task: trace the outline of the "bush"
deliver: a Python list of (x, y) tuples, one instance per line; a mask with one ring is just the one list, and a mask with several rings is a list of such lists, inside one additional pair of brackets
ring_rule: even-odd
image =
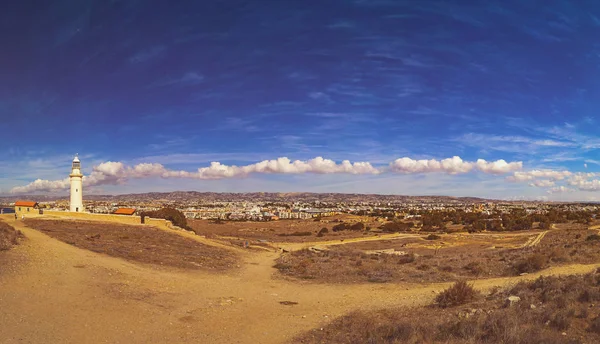
[(334, 232), (342, 231), (346, 229), (346, 225), (345, 223), (341, 223), (336, 225), (332, 228), (333, 233)]
[(406, 264), (414, 262), (416, 258), (414, 253), (410, 253), (408, 254), (399, 256), (398, 260), (398, 264)]
[(464, 304), (471, 301), (475, 300), (480, 293), (474, 289), (472, 285), (470, 285), (465, 281), (456, 281), (453, 285), (436, 296), (435, 301), (439, 306), (445, 308)]
[(426, 240), (437, 240), (441, 239), (441, 236), (439, 235), (433, 234), (429, 234), (426, 238)]
[(596, 241), (600, 240), (600, 235), (596, 234), (593, 234), (589, 235), (586, 239), (586, 241)]
[(354, 224), (348, 229), (355, 231), (359, 231), (364, 230), (365, 226), (362, 222), (358, 222)]
[(192, 230), (187, 224), (187, 220), (184, 214), (180, 211), (176, 209), (172, 208), (164, 208), (159, 210), (143, 212), (140, 216), (147, 216), (153, 218), (158, 218), (167, 220), (172, 222), (174, 225), (187, 230)]
[(591, 332), (598, 334), (600, 334), (600, 315), (593, 320), (592, 321), (588, 329)]
[(528, 257), (517, 262), (513, 266), (514, 270), (518, 273), (526, 273), (538, 271), (544, 268), (548, 259), (542, 254), (537, 253), (531, 255)]
[(482, 268), (480, 263), (478, 262), (471, 262), (469, 263), (463, 267), (466, 270), (475, 275), (480, 275), (482, 272), (483, 274), (483, 268)]
[(406, 231), (410, 230), (413, 226), (413, 222), (406, 223), (395, 221), (391, 222), (386, 223), (380, 227), (381, 230), (385, 232), (393, 232)]
[(325, 235), (324, 234), (328, 233), (328, 229), (325, 227), (324, 227), (320, 229), (317, 235), (317, 237), (321, 237)]

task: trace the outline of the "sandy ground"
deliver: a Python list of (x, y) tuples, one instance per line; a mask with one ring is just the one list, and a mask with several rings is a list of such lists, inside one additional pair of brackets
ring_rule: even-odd
[[(321, 326), (351, 310), (401, 306), (416, 306), (431, 303), (436, 293), (449, 284), (414, 285), (402, 284), (319, 285), (279, 279), (272, 266), (279, 253), (265, 251), (245, 253), (239, 270), (224, 274), (216, 274), (194, 271), (155, 269), (74, 247), (26, 227), (8, 216), (0, 218), (23, 232), (27, 239), (14, 249), (0, 254), (0, 343), (162, 343), (166, 342), (217, 343), (285, 343), (301, 332)], [(500, 278), (475, 281), (475, 287), (485, 290), (493, 286), (510, 284), (522, 279), (533, 279), (540, 275), (585, 273), (597, 268), (600, 264), (563, 266), (516, 278)], [(281, 305), (280, 301), (294, 301), (297, 305)]]

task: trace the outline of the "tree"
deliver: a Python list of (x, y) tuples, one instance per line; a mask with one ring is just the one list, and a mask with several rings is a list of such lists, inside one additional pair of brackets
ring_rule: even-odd
[(334, 232), (342, 231), (346, 229), (346, 225), (345, 223), (341, 223), (336, 225), (332, 228), (333, 233)]
[(354, 224), (348, 229), (355, 231), (359, 231), (364, 230), (365, 226), (362, 222), (358, 222)]

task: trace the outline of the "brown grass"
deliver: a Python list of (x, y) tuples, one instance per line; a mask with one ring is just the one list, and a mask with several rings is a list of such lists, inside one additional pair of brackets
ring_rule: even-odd
[[(597, 295), (600, 291), (600, 274), (594, 273), (582, 276), (552, 277), (540, 278), (532, 282), (522, 282), (511, 288), (494, 292), (485, 298), (480, 298), (460, 306), (455, 306), (441, 310), (435, 305), (413, 309), (391, 309), (375, 311), (357, 311), (337, 319), (321, 329), (313, 330), (296, 338), (295, 343), (514, 343), (519, 344), (534, 343), (600, 343), (600, 308), (596, 306), (594, 299), (581, 298), (581, 294)], [(519, 296), (522, 300), (511, 306), (507, 306), (506, 300), (509, 295)]]
[(113, 223), (78, 221), (26, 219), (25, 224), (30, 227), (39, 230), (52, 237), (77, 247), (104, 254), (133, 261), (161, 266), (167, 266), (179, 268), (219, 271), (231, 268), (236, 264), (236, 257), (230, 252), (224, 249), (206, 245), (192, 239), (149, 226), (137, 226)]
[(11, 226), (5, 223), (0, 221), (0, 251), (9, 249), (13, 246), (18, 244), (19, 239), (23, 237), (22, 233), (20, 231), (16, 230)]
[[(457, 245), (436, 249), (430, 241), (414, 238), (333, 246), (327, 251), (314, 252), (309, 250), (303, 250), (289, 253), (279, 258), (277, 267), (281, 273), (287, 276), (329, 283), (386, 282), (446, 282), (469, 279), (511, 276), (538, 271), (547, 267), (571, 263), (580, 263), (584, 264), (600, 262), (600, 241), (586, 239), (593, 231), (575, 229), (549, 232), (537, 247), (530, 248), (503, 248), (499, 245), (492, 249), (490, 244), (473, 244)], [(359, 248), (380, 249), (391, 248), (404, 252), (405, 256), (390, 254), (367, 254)], [(443, 235), (441, 239), (433, 242), (442, 244), (448, 241)], [(462, 240), (470, 241), (469, 237)], [(476, 240), (481, 240), (479, 235)], [(526, 235), (521, 240), (525, 241)]]
[[(220, 224), (213, 221), (205, 220), (188, 220), (188, 225), (199, 235), (232, 237), (244, 240), (258, 240), (272, 242), (308, 242), (344, 239), (368, 236), (375, 236), (379, 234), (370, 232), (365, 230), (346, 230), (335, 232), (331, 230), (339, 222), (333, 222), (328, 218), (324, 218), (323, 222), (310, 219), (306, 220), (285, 220), (262, 222), (240, 221), (224, 221)], [(378, 223), (366, 223), (365, 226), (377, 227)], [(321, 231), (324, 227), (328, 231)], [(354, 224), (348, 222), (348, 226)], [(297, 234), (302, 232), (302, 236)]]

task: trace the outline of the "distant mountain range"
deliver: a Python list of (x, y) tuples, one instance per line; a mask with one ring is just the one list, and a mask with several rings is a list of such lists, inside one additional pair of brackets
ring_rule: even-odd
[[(316, 193), (291, 192), (283, 193), (254, 192), (250, 193), (227, 193), (184, 191), (176, 191), (174, 192), (156, 192), (133, 194), (111, 195), (85, 195), (84, 200), (123, 202), (148, 201), (184, 202), (197, 201), (209, 202), (232, 201), (288, 202), (312, 202), (317, 201), (330, 203), (347, 202), (370, 202), (395, 203), (399, 202), (408, 203), (477, 203), (491, 201), (491, 200), (473, 197), (426, 196), (383, 195), (373, 194)], [(56, 196), (48, 195), (30, 195), (26, 196), (8, 196), (0, 197), (0, 203), (8, 203), (24, 199), (42, 202), (48, 201), (69, 200), (67, 195)]]

